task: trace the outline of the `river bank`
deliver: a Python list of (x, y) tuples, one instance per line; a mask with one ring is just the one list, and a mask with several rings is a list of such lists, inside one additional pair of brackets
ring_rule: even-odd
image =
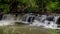
[(12, 26), (6, 26), (0, 27), (0, 34), (57, 34), (57, 31), (55, 30), (50, 29), (46, 29), (38, 27), (33, 27), (27, 26), (23, 25), (25, 26), (21, 25), (14, 25)]

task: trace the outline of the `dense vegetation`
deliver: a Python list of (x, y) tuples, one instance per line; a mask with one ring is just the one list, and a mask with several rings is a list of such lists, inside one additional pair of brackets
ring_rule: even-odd
[(60, 10), (60, 0), (0, 0), (0, 10), (4, 10), (1, 12), (4, 13), (16, 12), (14, 13), (19, 12), (45, 12), (49, 13), (54, 12), (59, 12)]

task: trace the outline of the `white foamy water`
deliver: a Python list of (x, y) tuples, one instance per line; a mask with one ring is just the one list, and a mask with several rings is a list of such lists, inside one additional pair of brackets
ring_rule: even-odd
[[(33, 26), (39, 26), (37, 27), (43, 26), (41, 27), (46, 28), (57, 29), (58, 28), (56, 23), (58, 18), (60, 17), (58, 16), (53, 16), (49, 15), (51, 16), (41, 15), (39, 18), (38, 14), (36, 17), (35, 15), (35, 18), (33, 22), (31, 22), (33, 23), (28, 25)], [(28, 14), (29, 17), (28, 17), (24, 19), (27, 19), (26, 22), (26, 23), (30, 23), (28, 21), (28, 19), (30, 17), (30, 14), (29, 16)], [(52, 16), (53, 20), (54, 21), (50, 21), (46, 19), (49, 18), (49, 20)], [(54, 18), (53, 19), (53, 17), (54, 17)], [(25, 22), (24, 21), (24, 23), (25, 23)], [(31, 17), (32, 15), (33, 16), (32, 14)]]
[(0, 26), (11, 25), (15, 24), (14, 23), (14, 21), (5, 20), (1, 20), (3, 21), (0, 21)]
[(6, 14), (4, 15), (3, 16), (2, 20), (0, 20), (0, 26), (11, 25), (13, 25), (14, 21), (14, 17), (15, 19), (14, 15)]
[[(47, 20), (48, 16), (44, 15), (36, 15), (38, 16), (29, 14), (24, 15), (21, 19), (19, 19), (20, 17), (19, 15), (18, 19), (14, 16), (16, 15), (12, 15), (8, 14), (9, 15), (3, 15), (2, 21), (1, 19), (0, 22), (0, 26), (1, 26), (5, 25), (3, 26), (8, 25), (14, 25), (16, 21), (17, 22), (21, 22), (27, 24), (29, 24), (29, 26), (35, 26), (39, 27), (42, 26), (44, 28), (48, 28), (57, 29), (58, 28), (56, 23), (58, 18), (60, 17), (58, 16), (54, 16), (54, 17), (53, 21), (51, 21)], [(50, 17), (50, 16), (49, 15), (49, 17)]]

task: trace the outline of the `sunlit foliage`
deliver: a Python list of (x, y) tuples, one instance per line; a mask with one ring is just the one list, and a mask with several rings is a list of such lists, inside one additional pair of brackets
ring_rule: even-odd
[[(10, 6), (13, 2), (18, 2), (18, 4), (17, 4), (17, 8), (13, 8), (13, 9), (17, 9), (19, 11), (19, 10), (25, 11), (26, 10), (27, 12), (41, 12), (40, 10), (42, 10), (42, 7), (45, 8), (43, 10), (45, 11), (46, 10), (46, 11), (51, 12), (59, 8), (60, 9), (59, 7), (60, 7), (60, 0), (0, 0), (0, 8), (3, 9), (3, 13), (8, 13), (10, 11), (10, 7), (12, 7)], [(44, 10), (45, 9), (45, 10)]]

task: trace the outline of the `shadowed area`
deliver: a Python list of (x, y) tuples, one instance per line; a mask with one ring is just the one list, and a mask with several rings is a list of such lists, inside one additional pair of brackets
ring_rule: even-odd
[(60, 24), (60, 16), (58, 20), (57, 19), (57, 24)]

